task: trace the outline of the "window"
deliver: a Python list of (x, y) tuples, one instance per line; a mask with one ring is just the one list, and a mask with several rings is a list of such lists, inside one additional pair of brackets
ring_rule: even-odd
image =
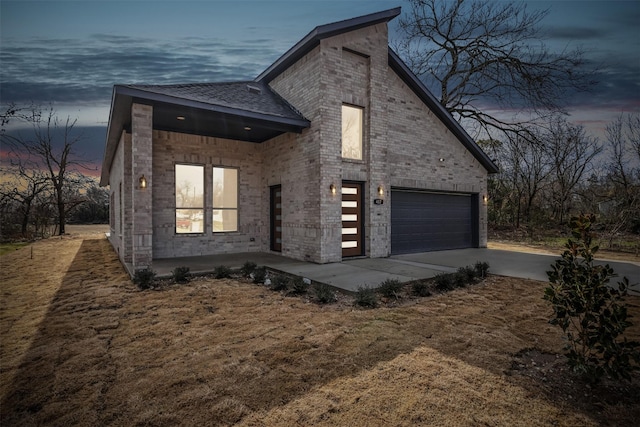
[(213, 167), (213, 197), (212, 228), (213, 232), (230, 232), (238, 230), (238, 170), (233, 168)]
[(362, 160), (363, 156), (363, 108), (344, 105), (342, 107), (342, 157), (350, 159)]
[(176, 225), (176, 233), (202, 233), (204, 230), (204, 166), (193, 165), (175, 164), (175, 171)]

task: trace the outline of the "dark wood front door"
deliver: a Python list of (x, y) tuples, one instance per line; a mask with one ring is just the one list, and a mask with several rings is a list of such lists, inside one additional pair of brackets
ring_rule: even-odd
[(282, 250), (282, 194), (281, 185), (270, 187), (271, 193), (270, 200), (271, 210), (270, 208), (271, 226), (271, 250), (281, 252)]
[(342, 256), (347, 257), (360, 256), (364, 254), (363, 241), (362, 204), (363, 200), (362, 184), (358, 183), (348, 183), (346, 182), (342, 184)]

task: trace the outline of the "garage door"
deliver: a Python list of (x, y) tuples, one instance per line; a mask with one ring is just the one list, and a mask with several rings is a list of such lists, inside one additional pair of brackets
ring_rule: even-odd
[(472, 208), (477, 205), (477, 196), (472, 195), (433, 193), (399, 190), (393, 190), (391, 201), (391, 248), (392, 254), (401, 254), (473, 247), (477, 237), (477, 226), (477, 209)]

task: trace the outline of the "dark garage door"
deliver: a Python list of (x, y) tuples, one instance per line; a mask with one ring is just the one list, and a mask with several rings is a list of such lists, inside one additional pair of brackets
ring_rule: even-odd
[(477, 196), (465, 194), (465, 195), (393, 190), (391, 200), (391, 248), (392, 254), (401, 254), (450, 249), (466, 248), (477, 246), (477, 225), (477, 209), (472, 208), (477, 205)]

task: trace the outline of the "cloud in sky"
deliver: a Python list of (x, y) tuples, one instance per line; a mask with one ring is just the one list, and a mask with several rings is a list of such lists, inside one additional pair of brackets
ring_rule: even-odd
[(160, 84), (221, 81), (251, 79), (278, 57), (281, 52), (277, 51), (269, 40), (233, 41), (223, 41), (192, 37), (161, 41), (136, 37), (95, 34), (84, 40), (57, 39), (18, 41), (5, 45), (0, 53), (0, 60), (3, 64), (2, 79), (2, 99), (22, 103), (31, 101), (38, 102), (47, 102), (51, 100), (62, 103), (109, 101), (113, 84)]
[[(106, 125), (113, 84), (164, 84), (252, 79), (316, 26), (402, 5), (405, 13), (409, 11), (408, 4), (397, 0), (337, 1), (211, 1), (189, 2), (147, 1), (37, 2), (4, 0), (0, 2), (1, 36), (0, 105), (10, 102), (52, 104), (62, 116), (79, 117), (78, 126)], [(570, 1), (557, 2), (528, 0), (529, 9), (549, 9), (549, 14), (542, 23), (547, 45), (555, 51), (582, 47), (591, 64), (600, 68), (595, 76), (600, 82), (591, 93), (568, 97), (567, 101), (570, 111), (602, 111), (601, 117), (627, 112), (640, 112), (640, 41), (637, 24), (640, 20), (640, 2)], [(390, 23), (390, 38), (396, 37), (397, 20)], [(95, 144), (102, 147), (105, 143), (92, 131)]]

